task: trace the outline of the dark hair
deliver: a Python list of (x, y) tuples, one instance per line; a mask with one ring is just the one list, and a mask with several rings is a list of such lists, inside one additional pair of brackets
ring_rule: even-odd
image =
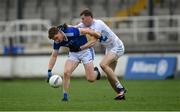
[(68, 27), (69, 26), (65, 23), (56, 27), (58, 28), (58, 29), (62, 31)]
[(51, 27), (48, 31), (48, 37), (49, 39), (53, 39), (54, 37), (58, 32), (59, 31), (57, 27), (55, 26)]
[(84, 15), (85, 16), (91, 16), (93, 19), (93, 15), (91, 11), (87, 9), (83, 10), (80, 14), (80, 16)]
[(51, 27), (48, 31), (48, 37), (49, 39), (53, 39), (56, 34), (60, 31), (62, 31), (68, 27), (69, 26), (65, 23), (62, 25), (60, 25), (56, 27), (56, 26)]

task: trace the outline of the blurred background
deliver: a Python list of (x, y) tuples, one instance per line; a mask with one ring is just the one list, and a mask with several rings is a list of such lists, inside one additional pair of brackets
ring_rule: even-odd
[[(123, 64), (123, 69), (121, 74), (124, 74), (125, 69), (128, 58), (126, 58), (130, 55), (137, 54), (146, 55), (153, 54), (157, 54), (161, 56), (168, 54), (179, 57), (178, 55), (180, 51), (180, 7), (180, 0), (0, 0), (0, 57), (0, 64), (5, 63), (7, 63), (6, 67), (11, 70), (4, 70), (1, 66), (0, 74), (12, 74), (15, 70), (17, 73), (15, 74), (26, 74), (28, 73), (32, 75), (32, 71), (27, 73), (17, 72), (17, 68), (13, 67), (17, 64), (11, 61), (17, 59), (17, 63), (19, 64), (18, 59), (21, 60), (22, 59), (21, 64), (22, 62), (21, 68), (25, 67), (29, 68), (30, 65), (32, 66), (33, 64), (28, 64), (29, 62), (24, 66), (25, 61), (21, 58), (28, 58), (22, 56), (36, 56), (42, 57), (49, 56), (52, 50), (52, 41), (48, 40), (47, 35), (47, 31), (50, 26), (55, 25), (59, 25), (65, 23), (75, 25), (80, 22), (80, 12), (84, 9), (89, 8), (93, 12), (94, 18), (102, 19), (119, 37), (124, 43), (126, 49), (125, 56), (122, 60)], [(94, 46), (96, 53), (101, 55), (104, 51), (101, 45), (97, 42), (95, 46)], [(46, 74), (47, 67), (44, 67), (39, 74)], [(61, 54), (68, 52), (68, 49), (64, 48), (60, 50)], [(48, 58), (44, 61), (43, 65), (46, 66), (48, 62)], [(36, 62), (40, 63), (39, 57)], [(95, 61), (95, 65), (97, 63), (100, 61)], [(9, 64), (6, 62), (11, 62)]]

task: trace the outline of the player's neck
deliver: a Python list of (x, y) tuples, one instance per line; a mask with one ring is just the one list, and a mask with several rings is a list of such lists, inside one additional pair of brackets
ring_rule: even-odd
[(64, 36), (63, 35), (63, 40), (66, 41), (68, 41), (68, 39), (64, 32), (62, 32)]
[(66, 35), (65, 34), (63, 40), (66, 41), (68, 41), (68, 39)]

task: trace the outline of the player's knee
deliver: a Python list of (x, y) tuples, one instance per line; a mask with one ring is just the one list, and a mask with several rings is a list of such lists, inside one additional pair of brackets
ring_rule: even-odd
[(94, 82), (95, 81), (94, 77), (87, 77), (87, 81), (90, 82)]
[(104, 70), (107, 66), (105, 63), (100, 63), (100, 67)]
[(69, 78), (70, 76), (70, 72), (66, 70), (64, 72), (64, 78)]

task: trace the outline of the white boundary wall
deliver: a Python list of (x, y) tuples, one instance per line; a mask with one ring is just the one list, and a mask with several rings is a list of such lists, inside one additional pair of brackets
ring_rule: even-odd
[[(25, 78), (38, 77), (43, 77), (47, 76), (47, 67), (49, 59), (50, 56), (17, 56), (13, 57), (0, 57), (0, 78), (4, 78), (19, 77)], [(62, 76), (63, 75), (64, 65), (67, 58), (67, 55), (60, 55), (57, 60), (54, 68), (53, 71), (54, 74), (58, 74)], [(125, 70), (125, 66), (127, 62), (127, 56), (124, 56), (120, 58), (118, 62), (118, 66), (116, 70), (117, 75), (123, 75)], [(80, 64), (77, 69), (73, 72), (72, 76), (78, 76), (76, 77), (85, 76), (85, 73), (84, 68), (82, 64)], [(102, 58), (103, 55), (96, 55), (94, 62), (94, 65), (99, 67), (99, 63)], [(101, 68), (100, 71), (102, 72)], [(123, 64), (120, 64), (121, 63)]]
[[(0, 78), (11, 78), (16, 77), (25, 78), (42, 77), (46, 77), (47, 75), (47, 67), (49, 59), (50, 56), (17, 56), (13, 57), (0, 57)], [(128, 59), (129, 56), (169, 56), (169, 55), (173, 56), (177, 56), (177, 70), (180, 70), (180, 54), (134, 54), (132, 55), (123, 55), (118, 61), (117, 67), (115, 72), (117, 76), (122, 76), (124, 75)], [(56, 64), (53, 70), (53, 73), (58, 74), (62, 76), (63, 75), (64, 65), (65, 62), (67, 58), (67, 55), (60, 55), (57, 60)], [(77, 69), (73, 72), (72, 76), (77, 77), (85, 76), (85, 73), (84, 68), (82, 64), (80, 64)], [(103, 56), (104, 55), (96, 55), (94, 62), (94, 65), (99, 67), (99, 64)], [(100, 68), (100, 71), (104, 74)]]

